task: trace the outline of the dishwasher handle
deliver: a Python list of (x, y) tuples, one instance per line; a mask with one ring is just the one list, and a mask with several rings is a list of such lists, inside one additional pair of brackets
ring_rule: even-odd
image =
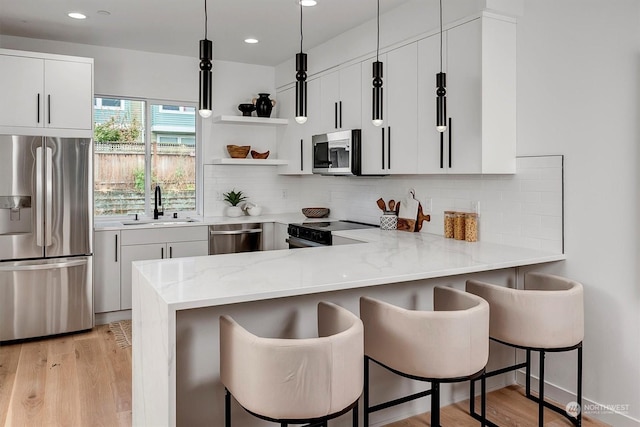
[(256, 228), (258, 229), (253, 229), (231, 230), (221, 230), (213, 231), (215, 230), (210, 230), (210, 235), (235, 235), (248, 234), (261, 233), (263, 229), (259, 228)]

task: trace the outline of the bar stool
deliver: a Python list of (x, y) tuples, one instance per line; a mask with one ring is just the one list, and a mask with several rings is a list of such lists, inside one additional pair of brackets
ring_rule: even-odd
[[(508, 288), (473, 280), (466, 281), (466, 290), (487, 300), (490, 306), (490, 339), (499, 343), (526, 351), (526, 361), (494, 371), (485, 373), (484, 377), (490, 377), (514, 370), (525, 368), (526, 378), (526, 397), (538, 403), (538, 425), (542, 427), (544, 422), (544, 406), (564, 416), (577, 426), (581, 426), (582, 415), (579, 410), (576, 416), (569, 414), (565, 407), (560, 407), (544, 401), (544, 360), (547, 352), (563, 352), (577, 349), (577, 403), (582, 406), (582, 342), (584, 334), (583, 288), (580, 283), (562, 277), (540, 273), (527, 273), (525, 277), (524, 290)], [(537, 397), (531, 394), (531, 351), (539, 351), (539, 389)], [(477, 417), (474, 406), (474, 381), (471, 385), (470, 413)], [(486, 422), (491, 426), (497, 426), (491, 422)]]
[[(431, 395), (431, 426), (440, 426), (440, 384), (479, 378), (484, 391), (485, 383), (482, 375), (488, 360), (489, 316), (489, 307), (486, 301), (474, 295), (452, 288), (436, 286), (434, 290), (434, 311), (409, 310), (367, 297), (360, 297), (360, 316), (364, 324), (365, 349), (364, 364), (364, 425), (368, 426), (369, 414), (384, 409), (422, 397)], [(398, 375), (415, 380), (431, 382), (431, 389), (372, 406), (369, 403), (369, 364), (370, 360)], [(484, 399), (481, 410), (484, 417)]]
[(221, 380), (225, 387), (225, 427), (231, 427), (231, 394), (247, 412), (261, 419), (279, 423), (283, 426), (306, 423), (310, 426), (326, 426), (327, 421), (353, 410), (353, 427), (358, 425), (358, 400), (362, 392), (363, 384), (362, 362), (363, 356), (363, 326), (361, 320), (351, 312), (332, 303), (320, 302), (317, 308), (318, 338), (294, 339), (262, 338), (250, 333), (227, 315), (220, 316), (220, 370)]

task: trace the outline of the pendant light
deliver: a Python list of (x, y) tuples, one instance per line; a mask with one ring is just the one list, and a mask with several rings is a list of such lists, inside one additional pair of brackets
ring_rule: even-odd
[(441, 133), (446, 131), (447, 127), (446, 122), (447, 118), (446, 111), (446, 73), (442, 72), (443, 66), (443, 35), (442, 12), (442, 0), (439, 1), (440, 6), (439, 10), (440, 14), (440, 72), (436, 74), (436, 96), (437, 94), (436, 103), (436, 130)]
[(300, 52), (296, 54), (296, 82), (295, 91), (296, 89), (295, 98), (296, 96), (295, 105), (295, 119), (297, 123), (304, 124), (307, 120), (307, 84), (306, 80), (307, 76), (306, 72), (307, 70), (307, 54), (302, 51), (303, 44), (302, 13), (303, 5), (300, 1)]
[(373, 68), (372, 73), (373, 77), (372, 102), (372, 122), (374, 126), (381, 126), (383, 123), (383, 79), (382, 81), (383, 73), (383, 63), (379, 59), (379, 49), (380, 21), (380, 0), (377, 0), (377, 37), (376, 60), (373, 64)]
[(199, 115), (204, 118), (209, 118), (212, 114), (212, 60), (213, 52), (212, 41), (207, 39), (208, 18), (207, 13), (207, 0), (205, 0), (205, 38), (199, 41), (200, 72), (199, 81)]

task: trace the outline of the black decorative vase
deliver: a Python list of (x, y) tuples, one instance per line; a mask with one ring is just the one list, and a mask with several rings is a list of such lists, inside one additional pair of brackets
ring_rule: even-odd
[(272, 110), (276, 103), (276, 101), (269, 98), (270, 94), (266, 93), (258, 93), (259, 97), (253, 99), (253, 103), (256, 108), (256, 113), (258, 117), (266, 117), (266, 118), (270, 117)]

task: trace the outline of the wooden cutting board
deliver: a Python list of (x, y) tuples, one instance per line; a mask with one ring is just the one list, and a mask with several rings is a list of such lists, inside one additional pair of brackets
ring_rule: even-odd
[(412, 232), (416, 230), (416, 222), (418, 214), (419, 205), (420, 205), (419, 201), (415, 199), (413, 192), (409, 192), (406, 197), (399, 202), (398, 221), (397, 229), (403, 231), (410, 231)]

